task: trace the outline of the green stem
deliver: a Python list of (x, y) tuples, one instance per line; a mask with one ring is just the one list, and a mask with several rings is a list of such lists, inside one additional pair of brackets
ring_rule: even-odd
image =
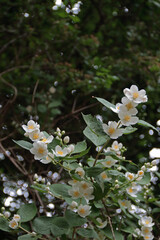
[(99, 157), (99, 156), (108, 144), (110, 140), (111, 139), (108, 139), (101, 149), (97, 154), (96, 158), (93, 164), (93, 168), (95, 166), (97, 161)]

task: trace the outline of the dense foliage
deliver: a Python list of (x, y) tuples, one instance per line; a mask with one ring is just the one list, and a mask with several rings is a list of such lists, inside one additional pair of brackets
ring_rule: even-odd
[[(30, 153), (18, 148), (11, 139), (22, 139), (23, 132), (21, 125), (27, 123), (29, 118), (39, 122), (44, 130), (51, 134), (55, 132), (57, 126), (65, 130), (73, 142), (82, 141), (85, 124), (82, 118), (81, 111), (85, 114), (103, 115), (103, 122), (114, 119), (114, 114), (97, 102), (92, 96), (101, 97), (116, 104), (122, 96), (124, 88), (135, 84), (140, 88), (146, 89), (149, 101), (139, 108), (139, 117), (155, 126), (160, 117), (159, 99), (160, 91), (160, 58), (159, 45), (160, 33), (159, 29), (160, 21), (160, 0), (117, 1), (103, 0), (82, 1), (76, 10), (76, 0), (64, 0), (62, 6), (56, 6), (54, 1), (39, 1), (33, 0), (21, 1), (1, 0), (0, 27), (0, 60), (1, 64), (0, 79), (0, 117), (0, 151), (5, 155), (5, 159), (1, 161), (0, 169), (2, 174), (1, 179), (3, 185), (1, 189), (1, 200), (3, 207), (3, 199), (7, 199), (7, 194), (4, 190), (7, 181), (11, 181), (16, 189), (16, 179), (23, 179), (24, 183), (32, 184), (35, 168), (38, 175), (45, 177), (48, 172), (60, 171), (55, 166), (49, 165), (45, 166), (34, 161)], [(134, 159), (135, 163), (148, 161), (150, 150), (154, 147), (159, 147), (160, 136), (152, 129), (138, 128), (138, 132), (126, 136), (123, 140), (124, 146), (132, 145), (132, 151), (126, 151), (126, 159)], [(30, 198), (34, 199), (39, 207), (41, 203), (38, 195), (33, 189), (29, 188)], [(157, 184), (154, 189), (155, 198), (159, 199), (159, 185)], [(7, 239), (14, 239), (14, 236), (6, 234)], [(95, 150), (92, 145), (90, 153), (95, 154)], [(10, 152), (9, 156), (5, 153), (6, 149)], [(23, 161), (16, 156), (23, 156)], [(160, 219), (157, 212), (155, 218)], [(157, 224), (157, 231), (160, 226)]]

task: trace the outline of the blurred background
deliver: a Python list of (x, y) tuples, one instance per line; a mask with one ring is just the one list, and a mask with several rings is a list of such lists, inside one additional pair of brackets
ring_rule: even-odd
[[(148, 96), (148, 102), (139, 106), (139, 118), (148, 122), (160, 129), (160, 0), (139, 0), (135, 1), (125, 0), (114, 1), (110, 0), (88, 0), (84, 1), (70, 0), (43, 1), (31, 0), (1, 0), (0, 15), (0, 175), (0, 190), (1, 206), (13, 212), (17, 210), (23, 202), (36, 202), (40, 212), (51, 217), (56, 209), (51, 196), (42, 196), (28, 187), (32, 183), (34, 173), (37, 172), (39, 178), (46, 177), (51, 183), (64, 177), (62, 171), (49, 164), (45, 165), (34, 160), (29, 151), (20, 148), (12, 141), (21, 139), (26, 140), (21, 126), (32, 119), (40, 124), (42, 130), (53, 134), (57, 127), (66, 131), (66, 135), (70, 135), (71, 143), (84, 140), (83, 132), (85, 125), (81, 113), (94, 115), (106, 122), (118, 119), (116, 115), (108, 110), (95, 100), (92, 96), (104, 98), (114, 104), (120, 102), (123, 95), (123, 89), (134, 84), (140, 89), (145, 89)], [(125, 154), (126, 158), (135, 162), (142, 164), (149, 159), (159, 158), (160, 135), (152, 129), (138, 126), (138, 131), (132, 134), (121, 137), (121, 141), (128, 150)], [(153, 176), (155, 197), (159, 198), (159, 187), (158, 176)], [(13, 235), (4, 234), (4, 239), (15, 239)], [(95, 153), (95, 148), (91, 147), (91, 152)], [(47, 204), (42, 204), (41, 198)]]

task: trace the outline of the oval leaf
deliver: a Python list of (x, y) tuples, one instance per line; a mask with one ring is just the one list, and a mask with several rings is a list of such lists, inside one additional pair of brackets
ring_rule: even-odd
[(35, 216), (37, 212), (37, 209), (35, 204), (33, 203), (28, 204), (22, 205), (18, 211), (18, 215), (19, 214), (21, 218), (21, 222), (27, 222), (33, 219)]

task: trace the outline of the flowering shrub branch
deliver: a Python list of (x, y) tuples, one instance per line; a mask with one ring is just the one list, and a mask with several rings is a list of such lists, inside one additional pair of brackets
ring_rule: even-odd
[[(44, 164), (51, 164), (58, 165), (67, 172), (70, 177), (69, 182), (51, 184), (44, 181), (41, 185), (37, 180), (37, 176), (35, 173), (35, 180), (32, 187), (42, 193), (49, 193), (55, 198), (63, 200), (64, 204), (64, 210), (58, 215), (50, 217), (41, 216), (37, 217), (37, 209), (35, 203), (22, 205), (17, 214), (10, 218), (10, 214), (5, 212), (1, 213), (0, 224), (0, 228), (5, 231), (18, 230), (23, 230), (26, 234), (18, 237), (19, 240), (32, 239), (60, 239), (111, 239), (115, 240), (132, 239), (132, 237), (139, 239), (146, 239), (150, 240), (154, 239), (153, 230), (155, 224), (152, 218), (151, 213), (149, 197), (152, 196), (152, 190), (149, 188), (151, 179), (150, 173), (157, 164), (156, 160), (146, 163), (139, 168), (137, 165), (123, 156), (126, 149), (117, 139), (126, 134), (130, 134), (138, 129), (132, 126), (136, 124), (152, 127), (155, 131), (157, 129), (145, 121), (139, 120), (137, 106), (147, 101), (147, 96), (145, 90), (139, 90), (137, 86), (133, 85), (129, 88), (124, 89), (124, 96), (119, 104), (114, 105), (101, 98), (95, 98), (102, 104), (117, 114), (118, 121), (111, 121), (105, 123), (90, 115), (83, 115), (83, 118), (87, 125), (83, 132), (85, 136), (96, 146), (96, 157), (88, 156), (90, 148), (87, 148), (86, 140), (71, 145), (69, 136), (64, 136), (65, 132), (57, 128), (54, 136), (40, 130), (40, 125), (32, 120), (28, 121), (27, 125), (22, 125), (25, 135), (30, 141), (19, 140), (14, 142), (34, 155), (34, 159)], [(32, 220), (34, 232), (28, 230), (23, 227), (23, 223), (27, 223)], [(134, 172), (128, 171), (126, 163), (134, 165)], [(86, 161), (78, 161), (83, 158)]]

